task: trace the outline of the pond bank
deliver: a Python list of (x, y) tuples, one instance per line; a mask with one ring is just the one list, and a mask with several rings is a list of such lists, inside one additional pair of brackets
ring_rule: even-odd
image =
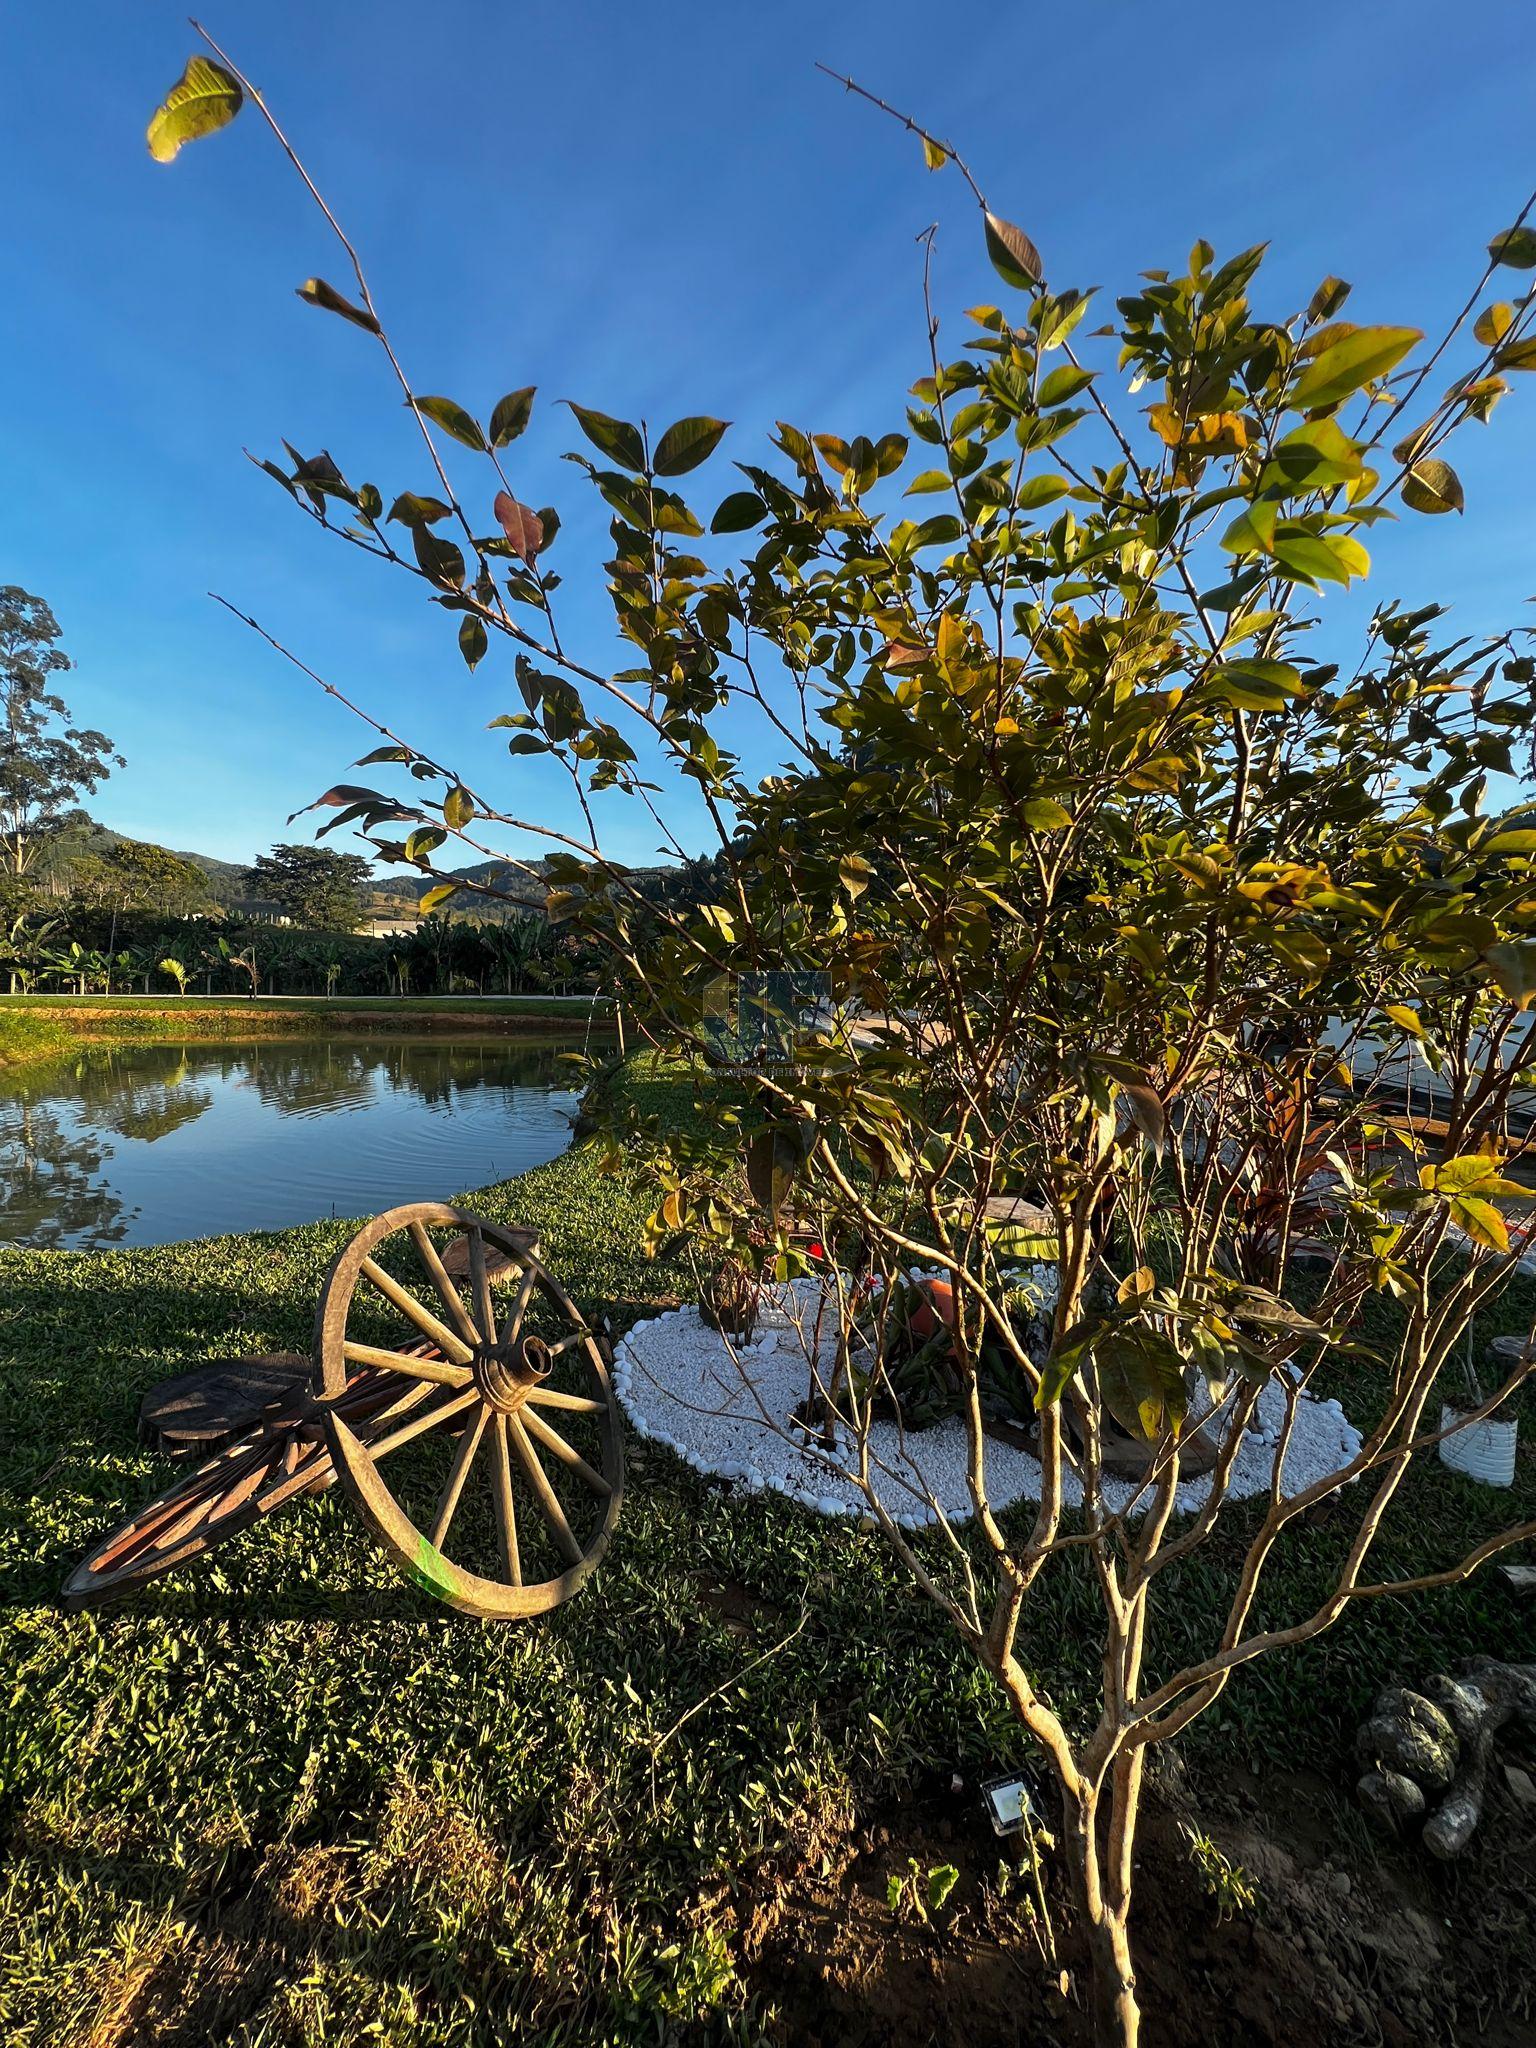
[(420, 998), (181, 996), (0, 996), (0, 1069), (62, 1053), (78, 1042), (186, 1042), (378, 1032), (525, 1036), (588, 1027), (606, 1037), (613, 1032), (612, 1005), (603, 998), (537, 996)]

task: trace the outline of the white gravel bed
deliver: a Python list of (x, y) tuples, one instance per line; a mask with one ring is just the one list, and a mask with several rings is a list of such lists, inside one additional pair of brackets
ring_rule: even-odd
[[(634, 1326), (616, 1348), (615, 1389), (636, 1432), (674, 1451), (696, 1470), (734, 1483), (750, 1493), (773, 1490), (827, 1516), (858, 1516), (869, 1506), (848, 1474), (858, 1454), (851, 1433), (840, 1430), (837, 1453), (824, 1452), (789, 1421), (809, 1392), (814, 1283), (800, 1282), (766, 1305), (753, 1342), (734, 1351), (689, 1305)], [(968, 1456), (964, 1422), (952, 1417), (924, 1431), (902, 1431), (893, 1420), (875, 1420), (869, 1430), (870, 1477), (878, 1499), (900, 1524), (913, 1529), (945, 1518), (963, 1522), (973, 1511), (966, 1477)], [(1361, 1440), (1337, 1401), (1302, 1396), (1284, 1463), (1284, 1491), (1290, 1495), (1342, 1468), (1357, 1453)], [(1254, 1421), (1233, 1464), (1229, 1493), (1239, 1498), (1269, 1489), (1286, 1406), (1284, 1390), (1274, 1382), (1262, 1392)], [(988, 1498), (995, 1509), (1040, 1496), (1041, 1467), (1028, 1452), (988, 1438), (984, 1455)], [(1110, 1511), (1149, 1504), (1131, 1481), (1106, 1478), (1101, 1489)], [(1212, 1479), (1202, 1474), (1178, 1487), (1179, 1509), (1195, 1511), (1207, 1500)], [(830, 1383), (836, 1310), (829, 1307), (821, 1350), (822, 1382)], [(1062, 1477), (1065, 1503), (1080, 1504), (1080, 1482), (1069, 1470)]]

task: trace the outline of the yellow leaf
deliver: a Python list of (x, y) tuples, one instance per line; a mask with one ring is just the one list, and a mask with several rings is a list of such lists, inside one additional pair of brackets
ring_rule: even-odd
[(185, 143), (199, 139), (230, 123), (241, 108), (244, 93), (238, 81), (220, 65), (199, 55), (190, 58), (181, 77), (154, 115), (147, 129), (148, 150), (156, 162), (171, 162)]
[(1422, 1040), (1426, 1035), (1421, 1021), (1417, 1013), (1408, 1006), (1399, 1004), (1389, 1004), (1384, 1006), (1384, 1014), (1413, 1036)]
[(1473, 1241), (1501, 1253), (1508, 1253), (1510, 1247), (1507, 1227), (1501, 1214), (1491, 1202), (1477, 1197), (1465, 1196), (1451, 1201), (1451, 1213), (1453, 1218)]

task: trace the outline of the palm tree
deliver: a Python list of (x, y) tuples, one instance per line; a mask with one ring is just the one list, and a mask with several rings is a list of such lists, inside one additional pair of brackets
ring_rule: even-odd
[(166, 956), (157, 963), (159, 970), (175, 979), (180, 996), (185, 997), (189, 973), (187, 966), (174, 956)]

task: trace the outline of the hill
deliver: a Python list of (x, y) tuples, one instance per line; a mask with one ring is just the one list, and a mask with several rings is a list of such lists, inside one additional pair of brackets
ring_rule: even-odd
[[(83, 813), (64, 825), (42, 855), (39, 864), (39, 874), (67, 888), (68, 869), (84, 856), (101, 856), (129, 838)], [(210, 892), (216, 901), (227, 902), (245, 894), (245, 866), (192, 851), (170, 848), (177, 856), (195, 866), (209, 878)]]

